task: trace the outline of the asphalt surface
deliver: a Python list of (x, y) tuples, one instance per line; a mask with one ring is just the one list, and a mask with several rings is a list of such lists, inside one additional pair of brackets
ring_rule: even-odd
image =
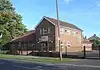
[(64, 63), (62, 64), (63, 63), (59, 64), (52, 64), (38, 63), (32, 63), (20, 62), (13, 60), (2, 60), (4, 59), (0, 60), (0, 70), (100, 70), (100, 60), (81, 60), (73, 62)]

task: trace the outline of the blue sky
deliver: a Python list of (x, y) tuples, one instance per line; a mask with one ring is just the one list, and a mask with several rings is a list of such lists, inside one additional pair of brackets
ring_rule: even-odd
[[(83, 30), (83, 34), (87, 36), (88, 37), (92, 36), (94, 33), (98, 35), (99, 37), (100, 35), (100, 0), (58, 0), (59, 2), (59, 14), (60, 20), (61, 20), (72, 23), (73, 24), (77, 26)], [(31, 30), (31, 29), (35, 29), (34, 28), (39, 22), (43, 16), (47, 16), (56, 18), (55, 0), (11, 0), (13, 4), (16, 9), (17, 12), (22, 15), (23, 19), (23, 23), (27, 26), (27, 28)]]

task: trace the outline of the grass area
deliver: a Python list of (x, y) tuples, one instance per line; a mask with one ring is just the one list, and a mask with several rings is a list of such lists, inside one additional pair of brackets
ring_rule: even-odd
[(37, 57), (31, 56), (27, 56), (13, 55), (8, 55), (0, 54), (0, 58), (3, 59), (14, 59), (19, 61), (30, 62), (37, 62), (50, 63), (61, 63), (72, 62), (74, 60), (65, 58), (61, 61), (60, 62), (59, 58), (45, 57)]
[(3, 51), (0, 50), (0, 54), (5, 54), (10, 50)]

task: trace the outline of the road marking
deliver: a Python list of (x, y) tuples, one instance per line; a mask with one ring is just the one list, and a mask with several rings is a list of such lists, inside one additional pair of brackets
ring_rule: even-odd
[(88, 65), (82, 65), (70, 64), (64, 64), (64, 65), (77, 67), (85, 67), (92, 68), (90, 67), (95, 68), (100, 68), (100, 66)]
[(26, 69), (30, 69), (34, 70), (32, 69), (39, 70), (43, 70), (42, 67), (42, 66), (31, 67), (27, 67), (23, 66), (13, 65), (13, 66), (22, 68)]

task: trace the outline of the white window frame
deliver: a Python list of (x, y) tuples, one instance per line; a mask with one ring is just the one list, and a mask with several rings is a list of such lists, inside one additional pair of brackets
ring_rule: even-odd
[(71, 34), (71, 30), (68, 29), (67, 32), (68, 36), (69, 35)]
[(73, 35), (76, 36), (76, 31), (73, 31)]
[(43, 28), (43, 35), (48, 33), (48, 29)]
[(60, 34), (64, 34), (64, 28), (60, 28)]
[(48, 28), (48, 32), (49, 34), (51, 30), (49, 29), (51, 28)]

